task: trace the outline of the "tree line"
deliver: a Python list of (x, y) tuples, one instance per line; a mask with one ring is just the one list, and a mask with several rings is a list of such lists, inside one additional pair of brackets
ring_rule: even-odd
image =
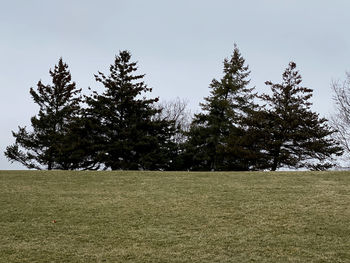
[(250, 71), (236, 44), (232, 55), (223, 61), (223, 76), (219, 79), (213, 79), (209, 86), (210, 93), (200, 104), (202, 111), (186, 121), (186, 105), (180, 100), (164, 104), (151, 96), (152, 89), (147, 86), (143, 80), (145, 75), (138, 73), (137, 63), (132, 61), (130, 52), (121, 50), (110, 67), (108, 74), (98, 72), (95, 76), (96, 82), (101, 84), (104, 89), (102, 93), (92, 90), (89, 95), (83, 95), (82, 90), (77, 88), (66, 63), (61, 58), (53, 70), (49, 71), (53, 83), (45, 85), (39, 80), (36, 89), (31, 88), (30, 93), (33, 100), (39, 107), (39, 113), (31, 118), (31, 130), (19, 126), (17, 131), (12, 133), (16, 142), (6, 148), (5, 155), (11, 162), (18, 162), (30, 169), (94, 170), (98, 169), (125, 170), (189, 170), (200, 171), (217, 170), (222, 171), (275, 170), (282, 167), (324, 170), (334, 166), (334, 157), (342, 155), (343, 149), (333, 135), (337, 132), (329, 126), (326, 119), (311, 110), (312, 89), (302, 86), (302, 79), (294, 62), (290, 62), (282, 75), (281, 83), (265, 82), (271, 88), (271, 94), (258, 94), (250, 84)]

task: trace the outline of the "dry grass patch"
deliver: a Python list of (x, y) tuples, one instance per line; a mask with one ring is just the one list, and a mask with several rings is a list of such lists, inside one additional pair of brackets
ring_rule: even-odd
[(350, 172), (325, 172), (225, 173), (149, 172), (114, 172), (0, 171), (0, 262), (273, 262), (350, 262)]

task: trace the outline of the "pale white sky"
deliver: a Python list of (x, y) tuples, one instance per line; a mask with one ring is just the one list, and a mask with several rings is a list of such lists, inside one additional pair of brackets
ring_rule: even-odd
[(84, 0), (34, 0), (28, 1), (18, 0), (6, 1), (0, 0), (0, 91), (0, 169), (23, 169), (19, 164), (10, 164), (3, 155), (6, 146), (15, 142), (10, 130), (17, 130), (17, 126), (30, 126), (30, 118), (38, 111), (29, 94), (29, 87), (35, 87), (40, 78), (45, 84), (50, 80), (48, 70), (56, 64), (60, 56), (68, 63), (74, 80), (79, 88), (87, 90), (88, 85), (97, 90), (101, 87), (95, 83), (93, 75), (98, 71), (106, 72), (120, 50), (128, 49), (139, 63), (140, 73), (146, 73), (146, 83), (154, 90), (153, 95), (167, 100), (177, 97), (188, 99), (190, 108), (198, 111), (198, 103), (210, 93), (208, 87), (212, 79), (221, 77), (223, 59), (231, 55), (235, 41), (251, 70), (251, 83), (260, 92), (269, 92), (263, 83), (267, 80), (280, 81), (282, 73), (291, 59), (296, 62), (304, 81), (304, 85), (314, 89), (313, 109), (326, 117), (332, 110), (330, 83), (332, 79), (342, 79), (350, 68), (350, 34), (348, 34), (350, 1), (344, 0), (323, 1), (317, 0), (218, 0), (214, 1), (186, 0), (171, 1), (161, 0), (104, 0), (98, 1)]

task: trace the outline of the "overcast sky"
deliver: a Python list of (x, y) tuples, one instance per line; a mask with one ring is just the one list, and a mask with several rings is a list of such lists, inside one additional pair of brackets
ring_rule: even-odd
[(313, 109), (326, 117), (333, 111), (330, 84), (333, 79), (344, 79), (345, 71), (350, 70), (350, 36), (349, 32), (350, 18), (350, 0), (218, 0), (214, 1), (196, 0), (179, 0), (175, 1), (157, 0), (102, 0), (98, 1), (82, 0), (22, 0), (0, 1), (0, 113), (0, 169), (23, 169), (22, 165), (9, 163), (3, 154), (6, 147), (14, 142), (11, 130), (17, 131), (17, 126), (30, 126), (30, 117), (35, 115), (38, 109), (30, 97), (29, 90), (41, 79), (45, 84), (50, 81), (48, 70), (56, 64), (61, 56), (69, 66), (72, 76), (78, 87), (84, 90), (89, 86), (97, 90), (102, 89), (94, 80), (93, 74), (99, 71), (106, 72), (118, 51), (127, 49), (131, 52), (134, 60), (138, 61), (140, 73), (145, 73), (148, 86), (153, 87), (153, 95), (168, 100), (177, 97), (188, 99), (190, 108), (194, 111), (198, 110), (198, 103), (209, 94), (208, 86), (212, 79), (222, 77), (223, 59), (230, 56), (236, 42), (251, 71), (251, 84), (260, 92), (269, 92), (264, 83), (267, 79), (278, 83), (289, 61), (295, 61), (302, 76), (305, 86), (314, 89)]

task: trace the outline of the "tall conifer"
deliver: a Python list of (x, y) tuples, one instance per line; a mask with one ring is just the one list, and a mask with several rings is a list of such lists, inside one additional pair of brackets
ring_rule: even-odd
[[(224, 59), (223, 77), (219, 80), (213, 79), (210, 85), (210, 95), (205, 98), (205, 102), (200, 104), (203, 112), (195, 115), (190, 129), (187, 146), (187, 156), (188, 164), (192, 169), (215, 170), (245, 170), (249, 168), (245, 159), (246, 155), (243, 155), (242, 146), (243, 137), (245, 136), (244, 129), (245, 118), (257, 107), (253, 101), (254, 96), (253, 89), (248, 87), (250, 81), (248, 77), (250, 73), (249, 69), (235, 44), (233, 53), (230, 59)], [(241, 155), (236, 154), (239, 150)], [(236, 148), (233, 151), (232, 147)]]
[(301, 168), (305, 168), (317, 170), (323, 170), (332, 167), (334, 164), (330, 161), (333, 155), (341, 155), (342, 151), (337, 142), (329, 136), (334, 132), (328, 125), (326, 118), (320, 118), (318, 114), (312, 111), (310, 99), (312, 95), (313, 90), (309, 88), (301, 86), (302, 78), (297, 70), (295, 62), (291, 62), (283, 74), (283, 82), (277, 85), (267, 80), (266, 85), (271, 86), (272, 95), (265, 94), (260, 97), (267, 103), (267, 108), (265, 112), (260, 113), (260, 122), (264, 124), (261, 130), (261, 137), (265, 138), (264, 149), (269, 161), (269, 166), (271, 170), (275, 170), (280, 167)]
[(12, 132), (16, 140), (14, 144), (7, 147), (5, 154), (10, 161), (17, 161), (29, 168), (41, 169), (46, 168), (49, 170), (54, 169), (75, 169), (77, 165), (70, 160), (70, 156), (74, 143), (67, 141), (67, 135), (70, 131), (71, 125), (79, 118), (81, 97), (80, 96), (80, 89), (77, 89), (75, 83), (71, 81), (71, 75), (68, 69), (68, 65), (60, 58), (58, 64), (49, 72), (52, 79), (52, 84), (45, 85), (39, 80), (36, 90), (30, 88), (30, 93), (34, 101), (39, 107), (39, 114), (31, 118), (32, 131), (27, 131), (26, 127), (19, 127), (18, 132)]
[(144, 76), (135, 74), (137, 70), (137, 62), (131, 62), (131, 54), (127, 51), (122, 51), (115, 58), (114, 64), (110, 65), (110, 74), (107, 76), (100, 72), (95, 76), (97, 82), (100, 82), (104, 87), (104, 91), (101, 95), (95, 91), (91, 96), (86, 98), (86, 102), (88, 106), (86, 110), (86, 117), (92, 125), (92, 147), (94, 147), (94, 156), (95, 160), (102, 164), (106, 170), (109, 168), (113, 170), (120, 169), (128, 170), (133, 169), (165, 169), (170, 163), (170, 154), (173, 144), (171, 139), (174, 129), (173, 123), (168, 121), (155, 118), (159, 111), (154, 105), (158, 100), (158, 98), (147, 98), (146, 95), (153, 90), (147, 87), (143, 80)]

